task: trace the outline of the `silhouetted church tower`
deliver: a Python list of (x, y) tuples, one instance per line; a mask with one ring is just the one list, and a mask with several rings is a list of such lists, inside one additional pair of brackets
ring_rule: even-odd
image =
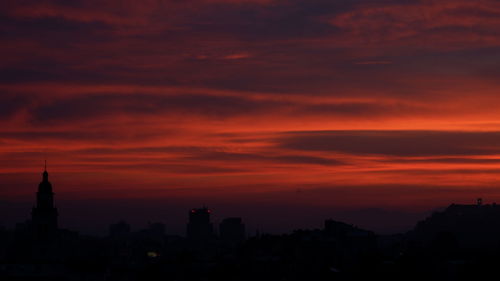
[(43, 173), (42, 183), (41, 181), (38, 188), (36, 205), (32, 211), (32, 223), (33, 229), (36, 235), (40, 238), (44, 238), (48, 237), (56, 231), (58, 227), (58, 210), (54, 206), (54, 194), (52, 190), (52, 186), (48, 179), (48, 174), (45, 162), (45, 169)]

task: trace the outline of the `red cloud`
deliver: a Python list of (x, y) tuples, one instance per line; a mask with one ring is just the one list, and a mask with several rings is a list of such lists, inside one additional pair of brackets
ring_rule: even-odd
[(414, 4), (396, 4), (385, 6), (374, 4), (362, 5), (356, 9), (337, 15), (328, 21), (344, 31), (346, 35), (344, 39), (353, 44), (381, 45), (385, 47), (406, 45), (416, 48), (420, 47), (433, 48), (460, 48), (478, 46), (500, 46), (500, 41), (497, 35), (491, 31), (500, 29), (500, 2), (492, 0), (473, 1), (453, 0), (438, 1), (432, 0), (419, 1)]

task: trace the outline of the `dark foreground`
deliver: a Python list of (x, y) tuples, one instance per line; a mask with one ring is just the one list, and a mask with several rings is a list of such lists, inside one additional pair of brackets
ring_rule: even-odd
[(370, 280), (374, 278), (385, 280), (474, 280), (496, 275), (500, 266), (500, 208), (496, 205), (478, 205), (452, 205), (442, 212), (437, 212), (417, 225), (414, 230), (404, 234), (389, 236), (381, 236), (345, 223), (327, 220), (322, 230), (300, 230), (284, 235), (259, 235), (246, 239), (231, 225), (218, 236), (196, 228), (196, 216), (190, 234), (188, 229), (188, 238), (166, 235), (162, 224), (153, 224), (147, 229), (132, 233), (126, 223), (111, 225), (109, 237), (103, 238), (83, 236), (67, 230), (59, 230), (42, 233), (35, 231), (29, 223), (19, 225), (16, 230), (0, 230), (0, 280), (253, 280)]

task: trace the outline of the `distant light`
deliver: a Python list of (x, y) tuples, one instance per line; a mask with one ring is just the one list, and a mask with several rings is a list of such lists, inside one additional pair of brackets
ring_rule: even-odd
[(340, 270), (332, 266), (329, 268), (331, 272), (339, 273), (340, 271)]
[(211, 210), (207, 210), (208, 213), (211, 213)]
[(150, 251), (152, 252), (148, 252), (147, 255), (149, 258), (155, 258), (159, 257), (159, 254), (156, 252)]
[(192, 208), (191, 213), (196, 213), (196, 211), (197, 210), (193, 209)]

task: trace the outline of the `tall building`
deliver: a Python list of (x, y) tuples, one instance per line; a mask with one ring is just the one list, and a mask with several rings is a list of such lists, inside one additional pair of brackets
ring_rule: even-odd
[(227, 218), (223, 220), (219, 227), (220, 229), (220, 238), (224, 241), (232, 243), (236, 243), (244, 241), (245, 237), (245, 226), (242, 222), (242, 219), (238, 217), (234, 217), (232, 218)]
[(129, 224), (124, 221), (121, 221), (115, 224), (111, 224), (109, 227), (109, 236), (112, 238), (117, 239), (126, 238), (130, 235), (131, 231), (131, 228)]
[(54, 195), (51, 184), (48, 179), (48, 173), (45, 166), (42, 178), (42, 182), (40, 182), (36, 196), (37, 197), (36, 206), (32, 210), (32, 225), (34, 233), (38, 238), (48, 238), (56, 232), (58, 228), (58, 211), (54, 204)]
[(211, 211), (208, 208), (205, 207), (197, 209), (193, 209), (189, 211), (189, 221), (187, 225), (187, 238), (193, 240), (206, 240), (213, 237), (213, 226), (210, 220), (210, 215)]

